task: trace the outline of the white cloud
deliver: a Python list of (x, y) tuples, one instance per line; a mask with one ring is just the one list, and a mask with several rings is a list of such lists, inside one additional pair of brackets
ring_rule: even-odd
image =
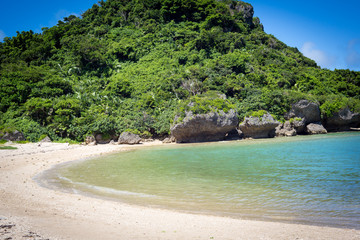
[(346, 58), (346, 62), (347, 66), (351, 69), (359, 69), (360, 67), (360, 39), (354, 39), (348, 42), (348, 50)]
[(321, 50), (317, 49), (315, 44), (311, 42), (305, 42), (302, 47), (301, 50), (302, 53), (307, 57), (314, 60), (316, 63), (322, 67), (331, 69), (334, 68), (334, 65), (336, 61), (336, 57), (328, 55), (326, 52)]
[(5, 31), (0, 30), (0, 41), (1, 43), (6, 36), (7, 35), (3, 32)]

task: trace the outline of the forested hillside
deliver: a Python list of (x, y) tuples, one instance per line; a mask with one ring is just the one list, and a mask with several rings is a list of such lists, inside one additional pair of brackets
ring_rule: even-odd
[[(169, 134), (170, 126), (176, 115), (180, 116), (190, 101), (196, 101), (204, 106), (197, 111), (206, 111), (208, 105), (214, 104), (224, 108), (234, 107), (241, 119), (251, 111), (267, 110), (281, 121), (293, 102), (304, 99), (318, 102), (323, 115), (330, 115), (342, 108), (348, 107), (353, 111), (360, 112), (360, 72), (345, 70), (332, 71), (318, 67), (315, 62), (305, 57), (295, 48), (289, 47), (271, 35), (265, 33), (259, 18), (253, 18), (252, 5), (239, 1), (219, 0), (106, 0), (98, 3), (78, 17), (72, 15), (50, 28), (44, 28), (42, 33), (22, 32), (13, 37), (4, 39), (0, 46), (0, 129), (16, 129), (24, 133), (28, 140), (36, 141), (45, 134), (54, 140), (65, 138), (81, 141), (88, 135), (99, 133), (109, 136), (115, 136), (128, 129), (145, 136), (164, 136)], [(227, 101), (222, 100), (225, 94)]]

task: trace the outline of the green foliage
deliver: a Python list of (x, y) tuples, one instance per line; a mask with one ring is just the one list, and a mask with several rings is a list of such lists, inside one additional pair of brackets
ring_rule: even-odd
[(127, 132), (132, 133), (138, 135), (142, 134), (141, 133), (139, 130), (135, 129), (127, 129), (123, 132)]
[(39, 142), (46, 138), (48, 136), (44, 134), (40, 136), (38, 140), (38, 142)]
[(343, 109), (348, 108), (352, 111), (355, 112), (360, 112), (360, 100), (337, 95), (331, 95), (321, 99), (322, 105), (321, 103), (320, 109), (323, 116), (330, 117), (335, 113), (338, 112)]
[(290, 123), (294, 123), (296, 121), (302, 121), (302, 119), (297, 117), (293, 118), (290, 118), (289, 121)]
[(176, 122), (180, 122), (185, 116), (186, 112), (190, 112), (190, 111), (194, 114), (206, 114), (210, 112), (216, 112), (220, 113), (222, 110), (225, 114), (231, 109), (236, 107), (227, 100), (223, 98), (225, 96), (215, 91), (210, 91), (200, 95), (196, 95), (181, 103), (179, 108), (176, 114), (178, 117)]
[(103, 0), (82, 14), (81, 18), (73, 15), (66, 17), (55, 26), (43, 29), (42, 33), (22, 32), (0, 43), (0, 128), (9, 127), (23, 132), (28, 141), (38, 141), (41, 135), (46, 135), (55, 141), (63, 139), (83, 141), (88, 134), (100, 133), (111, 136), (119, 134), (127, 129), (132, 129), (145, 137), (167, 135), (176, 114), (180, 121), (188, 110), (197, 113), (235, 109), (241, 119), (252, 112), (264, 110), (274, 115), (277, 119), (284, 120), (284, 114), (289, 111), (292, 104), (302, 99), (320, 103), (322, 114), (328, 116), (342, 108), (348, 107), (353, 111), (360, 111), (360, 73), (347, 70), (328, 70), (319, 68), (314, 61), (303, 56), (298, 49), (289, 47), (271, 35), (264, 32), (259, 18), (245, 19), (242, 12), (236, 10), (236, 5), (249, 6), (247, 2), (226, 0), (150, 0), (136, 1)]
[(260, 118), (264, 115), (267, 114), (267, 111), (263, 110), (257, 110), (259, 111), (254, 111), (247, 115), (247, 117), (251, 117)]

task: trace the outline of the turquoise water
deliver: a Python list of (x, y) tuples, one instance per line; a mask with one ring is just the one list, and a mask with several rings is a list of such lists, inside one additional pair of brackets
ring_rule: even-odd
[(260, 140), (164, 146), (145, 148), (81, 162), (57, 169), (57, 182), (66, 188), (117, 199), (131, 203), (240, 218), (270, 220), (353, 228), (359, 228), (360, 224), (360, 133), (339, 133), (317, 136), (306, 136), (265, 140)]

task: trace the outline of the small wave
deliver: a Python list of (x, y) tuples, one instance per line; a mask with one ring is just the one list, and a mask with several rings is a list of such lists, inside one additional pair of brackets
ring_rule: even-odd
[(132, 192), (129, 191), (119, 190), (111, 188), (104, 187), (93, 185), (88, 184), (80, 182), (75, 182), (70, 179), (60, 175), (57, 175), (59, 179), (68, 183), (74, 186), (72, 189), (75, 193), (79, 193), (78, 192), (76, 187), (81, 187), (86, 189), (87, 190), (94, 191), (102, 193), (120, 196), (125, 196), (123, 195), (130, 196), (134, 196), (148, 198), (157, 198), (157, 196), (149, 194)]

